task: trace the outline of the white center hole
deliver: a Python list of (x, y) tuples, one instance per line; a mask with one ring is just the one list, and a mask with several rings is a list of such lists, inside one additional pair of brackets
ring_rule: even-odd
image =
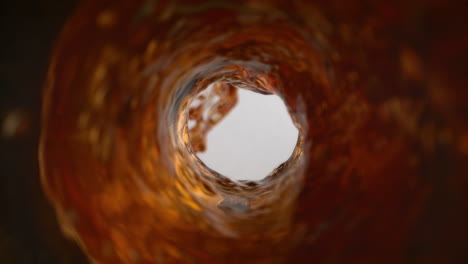
[(221, 174), (234, 180), (262, 180), (281, 164), (289, 159), (296, 145), (298, 138), (298, 130), (294, 125), (285, 105), (281, 98), (275, 95), (265, 95), (238, 88), (238, 100), (237, 104), (228, 115), (215, 126), (208, 134), (206, 151), (197, 153), (197, 155), (207, 166)]

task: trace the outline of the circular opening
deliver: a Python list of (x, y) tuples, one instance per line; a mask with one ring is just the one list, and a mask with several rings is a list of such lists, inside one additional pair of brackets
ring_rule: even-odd
[(196, 97), (190, 105), (188, 125), (190, 142), (198, 158), (207, 166), (213, 170), (233, 180), (262, 180), (281, 164), (289, 159), (293, 152), (298, 140), (298, 131), (293, 122), (282, 99), (276, 95), (266, 95), (235, 87), (230, 84), (218, 82), (209, 86)]

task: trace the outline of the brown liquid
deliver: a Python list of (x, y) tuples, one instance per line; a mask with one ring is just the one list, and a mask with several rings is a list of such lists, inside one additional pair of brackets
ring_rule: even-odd
[[(468, 235), (466, 206), (468, 138), (464, 57), (466, 34), (456, 17), (463, 17), (464, 5), (447, 5), (445, 12), (435, 0), (407, 6), (406, 2), (373, 4), (361, 1), (327, 1), (315, 4), (310, 1), (113, 1), (85, 1), (65, 27), (54, 51), (44, 97), (43, 128), (40, 153), (43, 185), (56, 209), (63, 231), (77, 241), (90, 258), (100, 263), (445, 263), (463, 259)], [(205, 149), (205, 134), (233, 108), (237, 100), (234, 86), (265, 93), (275, 93), (283, 98), (301, 135), (293, 156), (264, 180), (256, 182), (235, 182), (205, 167), (193, 153)], [(200, 108), (188, 108), (199, 92), (214, 83), (214, 94), (201, 99)], [(187, 119), (197, 120), (197, 125), (192, 130), (192, 148), (189, 142)], [(209, 119), (199, 113), (209, 111)], [(213, 102), (216, 92), (220, 100)]]
[(194, 152), (204, 152), (206, 149), (206, 139), (208, 132), (228, 114), (236, 105), (238, 100), (237, 93), (237, 88), (228, 83), (220, 82), (215, 82), (210, 90), (209, 86), (205, 91), (208, 93), (201, 93), (197, 95), (195, 99), (198, 104), (197, 106), (189, 108), (188, 119), (195, 121), (194, 127), (189, 130), (190, 142)]

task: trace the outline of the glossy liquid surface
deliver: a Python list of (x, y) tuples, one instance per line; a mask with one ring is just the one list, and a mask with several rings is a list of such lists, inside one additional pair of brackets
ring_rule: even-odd
[[(460, 27), (455, 21), (450, 33), (435, 31), (426, 33), (425, 26), (439, 20), (439, 5), (428, 0), (413, 8), (401, 3), (388, 4), (294, 1), (120, 1), (85, 1), (65, 27), (54, 51), (44, 98), (42, 139), (40, 153), (43, 185), (57, 212), (63, 231), (79, 243), (90, 259), (103, 263), (394, 263), (414, 262), (436, 263), (462, 259), (467, 230), (462, 223), (468, 218), (463, 210), (466, 204), (467, 169), (463, 162), (468, 154), (468, 141), (463, 64), (456, 51), (462, 51)], [(204, 136), (235, 104), (237, 99), (234, 86), (282, 97), (300, 134), (298, 143), (291, 158), (263, 181), (233, 181), (205, 167), (195, 156), (194, 149), (205, 149)], [(213, 111), (218, 117), (208, 122), (189, 107), (199, 92), (213, 83), (223, 103)], [(187, 120), (198, 120), (192, 131), (198, 144), (189, 144)], [(425, 237), (435, 232), (437, 239)]]

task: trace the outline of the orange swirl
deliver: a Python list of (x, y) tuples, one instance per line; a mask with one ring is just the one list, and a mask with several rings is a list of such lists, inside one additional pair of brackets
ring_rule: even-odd
[[(44, 96), (43, 127), (40, 153), (43, 185), (56, 210), (63, 231), (79, 243), (90, 259), (102, 263), (396, 263), (415, 260), (426, 263), (457, 259), (468, 230), (456, 222), (468, 218), (460, 209), (466, 206), (466, 168), (462, 161), (468, 153), (466, 115), (455, 112), (468, 96), (460, 87), (460, 75), (435, 67), (438, 57), (423, 57), (416, 46), (421, 37), (404, 35), (401, 22), (414, 25), (413, 14), (394, 4), (367, 4), (353, 6), (305, 1), (153, 1), (85, 1), (65, 27), (54, 51)], [(216, 82), (264, 93), (275, 93), (283, 98), (301, 135), (293, 156), (262, 181), (233, 181), (209, 169), (196, 157), (188, 139), (189, 104), (201, 90)], [(435, 258), (431, 252), (438, 242), (427, 242), (420, 237), (429, 228), (442, 228), (455, 251), (444, 249)], [(427, 216), (445, 197), (439, 194), (452, 191), (451, 202), (454, 209), (445, 222), (438, 222)], [(427, 47), (441, 45), (435, 35), (425, 39)], [(414, 246), (423, 252), (416, 256), (409, 253)], [(440, 148), (451, 160), (440, 160)], [(210, 127), (200, 130), (200, 142)], [(454, 84), (441, 90), (438, 85)], [(428, 0), (427, 10), (435, 9)], [(438, 225), (454, 223), (452, 227)]]

